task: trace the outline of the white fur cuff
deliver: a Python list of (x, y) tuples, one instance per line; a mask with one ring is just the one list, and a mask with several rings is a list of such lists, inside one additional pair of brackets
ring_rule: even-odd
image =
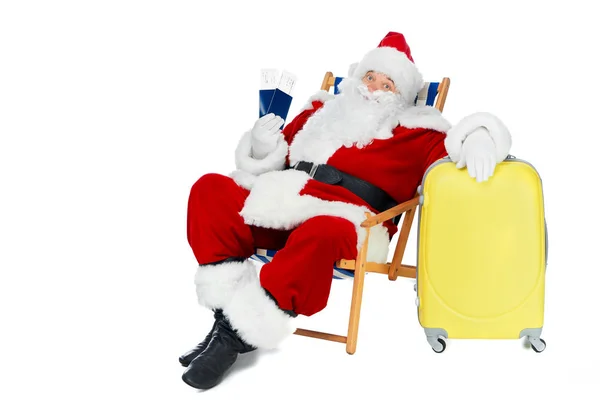
[(223, 308), (231, 299), (239, 283), (248, 272), (250, 266), (243, 262), (237, 261), (235, 262), (227, 262), (215, 265), (202, 265), (198, 267), (195, 276), (195, 281), (198, 303), (210, 309)]
[(236, 167), (240, 170), (243, 170), (254, 175), (259, 175), (266, 172), (276, 170), (284, 170), (286, 159), (288, 152), (288, 145), (286, 141), (282, 139), (274, 151), (266, 156), (264, 159), (258, 160), (252, 157), (251, 138), (251, 131), (247, 131), (242, 137), (236, 149), (235, 156)]
[(196, 289), (199, 304), (211, 309), (221, 308), (233, 327), (245, 342), (258, 348), (276, 348), (281, 341), (293, 333), (295, 329), (292, 324), (291, 317), (281, 310), (260, 285), (255, 265), (251, 261), (247, 260), (242, 262), (232, 262), (215, 265), (207, 265), (199, 266), (195, 278)]
[(496, 162), (498, 163), (503, 161), (509, 153), (512, 143), (512, 139), (509, 131), (499, 118), (489, 113), (479, 112), (470, 115), (464, 118), (457, 124), (448, 131), (445, 141), (445, 146), (451, 160), (455, 162), (459, 161), (462, 147), (464, 140), (472, 133), (480, 127), (483, 127), (487, 129), (496, 147)]
[(276, 303), (268, 296), (260, 284), (256, 269), (253, 265), (249, 264), (248, 272), (239, 283), (231, 300), (223, 309), (232, 326), (244, 341), (258, 348), (269, 349), (275, 348), (285, 339), (294, 333), (295, 329), (292, 323), (292, 318), (280, 309)]

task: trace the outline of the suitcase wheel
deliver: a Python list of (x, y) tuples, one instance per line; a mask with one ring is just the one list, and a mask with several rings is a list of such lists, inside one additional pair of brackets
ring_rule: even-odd
[(543, 339), (539, 338), (532, 337), (528, 337), (528, 340), (531, 345), (531, 347), (536, 353), (540, 353), (545, 350), (546, 346), (546, 342)]
[(439, 336), (437, 339), (437, 343), (434, 343), (432, 346), (433, 351), (437, 353), (442, 353), (446, 348), (446, 340), (443, 336)]

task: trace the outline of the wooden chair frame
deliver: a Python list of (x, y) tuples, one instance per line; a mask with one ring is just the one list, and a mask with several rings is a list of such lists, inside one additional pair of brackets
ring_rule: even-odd
[[(350, 313), (347, 336), (338, 335), (305, 329), (297, 329), (294, 334), (342, 343), (346, 343), (346, 350), (348, 354), (354, 354), (356, 350), (364, 284), (365, 272), (387, 274), (390, 281), (395, 281), (398, 276), (416, 279), (416, 266), (402, 264), (403, 259), (409, 236), (416, 211), (419, 204), (419, 195), (415, 194), (414, 198), (375, 215), (366, 212), (365, 219), (360, 225), (366, 229), (366, 238), (356, 260), (340, 260), (335, 264), (339, 268), (354, 271), (354, 277)], [(370, 228), (385, 221), (389, 220), (403, 213), (405, 214), (399, 234), (396, 248), (391, 262), (383, 263), (367, 262), (367, 253)], [(450, 81), (449, 77), (444, 77), (438, 87), (438, 92), (436, 98), (435, 107), (442, 113), (449, 89)], [(327, 91), (335, 84), (335, 78), (332, 72), (326, 72), (321, 89)]]

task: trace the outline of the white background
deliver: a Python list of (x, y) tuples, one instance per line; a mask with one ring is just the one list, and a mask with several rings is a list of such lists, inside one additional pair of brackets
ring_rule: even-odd
[[(0, 4), (0, 399), (124, 399), (243, 398), (251, 396), (263, 399), (298, 398), (525, 398), (551, 395), (598, 398), (598, 331), (598, 218), (596, 209), (598, 114), (597, 18), (586, 1), (410, 2), (398, 1), (348, 2), (306, 1), (292, 5), (287, 2), (107, 1), (5, 1)], [(543, 179), (550, 241), (544, 334), (548, 347), (541, 355), (523, 348), (520, 341), (451, 341), (445, 354), (433, 353), (417, 320), (412, 281), (367, 276), (357, 353), (348, 356), (342, 344), (292, 336), (279, 351), (251, 353), (241, 358), (223, 384), (202, 394), (183, 383), (177, 357), (200, 340), (211, 326), (211, 315), (196, 304), (193, 282), (195, 260), (185, 238), (187, 196), (194, 181), (206, 172), (229, 173), (234, 167), (233, 151), (242, 133), (251, 127), (258, 115), (258, 78), (260, 68), (285, 68), (299, 77), (290, 113), (293, 117), (318, 88), (326, 70), (342, 75), (390, 30), (405, 33), (415, 60), (427, 80), (453, 79), (444, 112), (451, 124), (474, 111), (489, 111), (502, 118), (514, 137), (511, 153), (535, 164)], [(301, 326), (345, 334), (351, 284), (335, 281), (329, 307), (315, 318), (298, 320)], [(406, 262), (415, 262), (416, 244), (412, 234)]]

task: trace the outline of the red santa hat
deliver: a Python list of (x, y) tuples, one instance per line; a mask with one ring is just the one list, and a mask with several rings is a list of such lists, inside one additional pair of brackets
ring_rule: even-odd
[(377, 47), (367, 53), (359, 63), (353, 64), (350, 68), (349, 75), (354, 77), (360, 79), (369, 71), (373, 71), (385, 74), (392, 80), (400, 94), (409, 104), (413, 104), (419, 91), (420, 91), (424, 84), (422, 76), (416, 67), (413, 60), (410, 49), (403, 34), (395, 32), (389, 32), (381, 41)]

